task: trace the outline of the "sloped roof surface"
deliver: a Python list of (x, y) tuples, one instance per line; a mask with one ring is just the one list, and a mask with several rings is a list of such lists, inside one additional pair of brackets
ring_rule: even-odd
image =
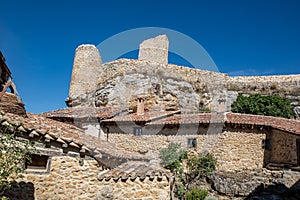
[(56, 141), (63, 144), (67, 144), (71, 146), (75, 147), (79, 149), (83, 148), (87, 150), (100, 162), (108, 167), (113, 167), (124, 162), (128, 160), (148, 160), (145, 156), (134, 152), (130, 152), (123, 149), (119, 148), (114, 144), (100, 139), (85, 133), (80, 129), (72, 125), (67, 124), (53, 120), (47, 118), (36, 114), (27, 113), (28, 117), (24, 117), (16, 115), (9, 113), (0, 113), (1, 126), (11, 127), (12, 125), (22, 132), (29, 135), (30, 134), (41, 137)]
[(144, 179), (147, 177), (152, 178), (158, 177), (160, 178), (164, 176), (169, 177), (170, 175), (170, 171), (161, 167), (158, 163), (144, 162), (133, 161), (129, 161), (113, 169), (103, 173), (100, 173), (98, 179), (102, 181), (103, 180), (108, 181), (112, 178), (115, 182), (116, 181), (120, 179), (122, 180), (133, 179), (137, 178)]
[(46, 112), (42, 113), (41, 115), (48, 118), (88, 118), (93, 117), (97, 118), (104, 119), (110, 118), (121, 112), (123, 112), (122, 110), (116, 109), (109, 107), (94, 107), (96, 108), (90, 107), (73, 107), (69, 108), (65, 108), (57, 110)]

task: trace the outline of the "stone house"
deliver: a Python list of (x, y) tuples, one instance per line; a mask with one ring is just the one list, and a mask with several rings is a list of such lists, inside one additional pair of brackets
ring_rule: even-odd
[[(144, 106), (138, 104), (135, 112), (129, 112), (123, 111), (117, 112), (117, 108), (95, 108), (94, 115), (89, 111), (89, 117), (77, 111), (83, 108), (71, 108), (48, 112), (42, 114), (46, 117), (61, 121), (70, 121), (71, 117), (74, 120), (75, 115), (66, 115), (67, 109), (69, 113), (74, 109), (73, 114), (77, 113), (78, 121), (82, 122), (78, 127), (85, 128), (82, 124), (87, 124), (92, 118), (97, 119), (97, 127), (98, 137), (103, 140), (110, 142), (121, 148), (157, 159), (159, 150), (167, 146), (171, 142), (180, 143), (183, 148), (194, 148), (199, 152), (205, 150), (212, 152), (218, 160), (219, 165), (219, 169), (257, 168), (268, 167), (287, 167), (298, 168), (300, 161), (300, 123), (296, 120), (286, 119), (267, 116), (261, 116), (224, 112), (226, 113), (211, 113), (183, 114), (180, 110), (172, 111), (149, 111), (143, 110)], [(102, 112), (102, 115), (96, 114), (102, 110), (107, 112)], [(91, 131), (86, 128), (86, 132)]]

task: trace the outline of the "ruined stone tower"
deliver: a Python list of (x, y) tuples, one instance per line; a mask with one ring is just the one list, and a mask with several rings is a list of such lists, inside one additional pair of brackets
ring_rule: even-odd
[(89, 44), (85, 44), (77, 47), (75, 54), (73, 67), (71, 80), (69, 92), (69, 96), (66, 101), (67, 105), (71, 107), (74, 106), (81, 105), (80, 103), (76, 103), (72, 100), (77, 99), (78, 102), (78, 97), (83, 97), (88, 94), (96, 90), (98, 81), (101, 75), (102, 69), (102, 60), (100, 54), (98, 50), (94, 45)]
[(168, 55), (169, 41), (167, 36), (165, 35), (159, 35), (159, 36), (145, 40), (140, 44), (139, 49), (139, 53), (138, 58), (139, 60), (150, 61), (159, 63), (167, 65), (168, 63)]

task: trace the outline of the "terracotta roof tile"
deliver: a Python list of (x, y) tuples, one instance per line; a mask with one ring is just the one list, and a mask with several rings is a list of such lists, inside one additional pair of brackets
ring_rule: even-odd
[(207, 113), (203, 114), (187, 114), (175, 115), (167, 117), (167, 118), (151, 122), (150, 124), (182, 124), (205, 123), (223, 123), (236, 124), (255, 125), (270, 126), (278, 129), (300, 134), (300, 121), (298, 120), (288, 119), (276, 117), (256, 115), (245, 114), (231, 113)]
[(283, 130), (300, 134), (300, 121), (298, 120), (288, 119), (276, 117), (269, 116), (253, 115), (245, 114), (231, 113), (227, 113), (226, 116), (227, 120), (226, 121), (227, 123), (246, 124), (251, 124), (269, 126), (282, 130)]
[(159, 124), (163, 123), (164, 124), (185, 124), (204, 123), (223, 123), (225, 120), (225, 115), (222, 113), (201, 113), (197, 114), (178, 114), (171, 116), (167, 117), (167, 118), (154, 121), (149, 124)]
[(69, 108), (65, 108), (53, 111), (52, 111), (41, 113), (42, 116), (49, 118), (81, 118), (98, 117), (102, 119), (105, 119), (110, 118), (121, 112), (122, 112), (125, 110), (115, 109), (111, 107), (94, 107), (96, 108), (88, 107), (77, 107), (71, 108), (73, 107)]
[(103, 173), (103, 172), (99, 174), (98, 178), (101, 182), (103, 180), (108, 181), (112, 178), (115, 182), (116, 181), (120, 179), (122, 180), (133, 179), (137, 178), (144, 179), (147, 177), (153, 178), (156, 177), (162, 178), (163, 176), (170, 177), (170, 171), (161, 167), (158, 163), (133, 161), (129, 161), (111, 170), (107, 171)]
[(4, 123), (14, 125), (18, 127), (22, 126), (21, 130), (25, 130), (28, 135), (34, 131), (35, 134), (38, 134), (42, 137), (48, 137), (52, 138), (58, 142), (62, 143), (66, 142), (70, 145), (77, 146), (81, 148), (84, 146), (89, 149), (91, 155), (95, 155), (99, 162), (101, 162), (108, 167), (114, 167), (119, 164), (128, 160), (147, 160), (151, 159), (146, 157), (145, 156), (134, 152), (130, 152), (123, 149), (119, 148), (112, 143), (108, 142), (87, 134), (80, 129), (72, 125), (67, 124), (46, 118), (42, 116), (34, 114), (27, 113), (28, 117), (24, 117), (16, 115), (10, 113), (0, 114), (1, 127)]
[(137, 115), (137, 113), (129, 113), (131, 114), (125, 113), (121, 113), (117, 116), (113, 118), (109, 119), (103, 120), (103, 122), (148, 122), (163, 118), (176, 114), (181, 112), (178, 110), (176, 111), (145, 111), (144, 115)]

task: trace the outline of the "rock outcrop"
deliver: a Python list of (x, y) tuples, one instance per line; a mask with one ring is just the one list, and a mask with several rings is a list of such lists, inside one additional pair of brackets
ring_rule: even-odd
[(206, 111), (210, 110), (219, 112), (230, 111), (232, 102), (234, 102), (239, 93), (251, 94), (256, 93), (264, 95), (272, 95), (276, 94), (291, 100), (293, 107), (300, 107), (300, 75), (270, 76), (230, 77), (226, 74), (168, 64), (168, 49), (169, 43), (166, 35), (162, 35), (143, 41), (140, 45), (139, 56), (138, 60), (126, 59), (120, 59), (107, 63), (101, 64), (101, 58), (98, 51), (94, 45), (84, 45), (77, 48), (75, 57), (69, 96), (66, 102), (70, 106), (87, 106), (91, 107), (106, 106), (112, 106), (125, 107), (131, 109), (136, 106), (137, 96), (143, 96), (146, 110), (175, 110), (179, 109), (185, 112), (193, 112)]

